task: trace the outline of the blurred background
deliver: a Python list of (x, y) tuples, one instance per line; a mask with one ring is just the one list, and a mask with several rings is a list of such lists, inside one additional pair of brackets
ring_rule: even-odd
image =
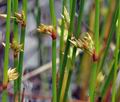
[[(25, 49), (24, 60), (23, 71), (22, 86), (22, 90), (25, 90), (25, 97), (24, 102), (51, 102), (51, 87), (52, 83), (51, 76), (51, 38), (47, 36), (43, 36), (39, 35), (36, 31), (37, 26), (41, 24), (40, 23), (48, 24), (52, 23), (50, 21), (49, 0), (28, 0), (27, 20), (27, 24), (25, 42)], [(89, 77), (91, 72), (91, 67), (90, 67), (92, 60), (88, 54), (80, 53), (79, 53), (76, 59), (75, 64), (73, 67), (75, 68), (72, 78), (72, 80), (69, 92), (69, 98), (72, 99), (81, 99), (84, 97), (88, 98)], [(95, 9), (94, 0), (86, 0), (84, 10), (82, 28), (82, 32), (87, 31), (93, 32), (94, 26), (94, 15)], [(6, 23), (4, 19), (0, 19), (0, 87), (2, 86), (3, 70), (4, 46), (3, 48), (2, 42), (5, 41), (6, 25)], [(105, 18), (104, 18), (108, 11), (110, 2), (114, 3), (114, 0), (100, 0), (101, 3), (100, 8), (101, 12), (100, 17), (100, 32), (102, 32), (102, 26), (104, 23)], [(115, 47), (115, 37), (113, 37), (113, 38), (107, 59), (106, 60), (107, 63), (105, 65), (104, 76), (107, 76), (109, 72), (109, 68), (112, 57), (113, 59), (113, 54)], [(55, 4), (57, 20), (61, 18), (62, 0), (55, 0)], [(6, 0), (0, 0), (0, 13), (6, 13), (7, 7)], [(13, 102), (13, 83), (10, 83), (8, 87), (8, 92), (10, 97), (10, 102)], [(59, 62), (59, 35), (58, 33), (57, 42), (57, 68), (58, 70)], [(10, 51), (9, 58), (9, 67), (13, 67), (13, 60), (12, 51)], [(107, 17), (109, 18), (107, 22), (111, 21), (111, 16), (114, 10), (114, 4), (110, 11), (110, 15)], [(118, 75), (117, 88), (119, 88), (120, 80), (120, 71), (118, 71)], [(76, 16), (79, 9), (79, 4), (80, 0), (77, 0), (76, 14)], [(22, 5), (22, 0), (19, 0), (19, 11), (21, 11)], [(13, 36), (13, 30), (11, 27), (11, 34), (10, 39), (12, 42)], [(108, 31), (109, 33), (109, 27), (107, 32), (106, 30), (106, 37), (107, 35)], [(97, 94), (99, 98), (99, 89), (97, 93)], [(69, 9), (69, 0), (67, 5)], [(2, 90), (0, 90), (0, 96), (1, 98), (1, 94)], [(75, 18), (75, 26), (77, 22)], [(102, 85), (101, 81), (99, 84)], [(11, 24), (12, 26), (12, 21)]]

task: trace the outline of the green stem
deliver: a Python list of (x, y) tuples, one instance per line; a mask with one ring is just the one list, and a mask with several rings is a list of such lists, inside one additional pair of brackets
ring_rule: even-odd
[[(99, 0), (95, 0), (96, 9), (95, 10), (95, 23), (94, 27), (96, 28), (94, 28), (95, 32), (94, 38), (95, 40), (95, 45), (96, 53), (98, 56), (99, 46), (99, 9), (100, 1)], [(94, 102), (95, 100), (94, 99), (95, 85), (96, 78), (97, 72), (97, 68), (98, 62), (94, 62), (96, 63), (93, 63), (92, 71), (91, 72), (91, 76), (90, 87), (89, 92), (90, 90), (90, 102)]]
[(94, 98), (95, 93), (93, 92), (95, 92), (95, 88), (96, 76), (97, 63), (94, 63), (92, 67), (91, 75), (90, 86), (89, 90), (90, 96), (90, 102), (94, 102), (95, 101)]
[[(24, 49), (25, 39), (26, 27), (21, 26), (21, 33), (20, 44), (24, 45), (23, 46), (22, 48), (23, 50), (21, 53), (20, 51), (19, 60), (18, 68), (19, 76), (17, 82), (18, 80), (18, 92), (21, 93), (21, 84), (22, 72), (24, 57)], [(22, 5), (23, 3), (22, 9), (24, 12), (25, 18), (24, 19), (26, 23), (27, 15), (27, 0), (23, 0), (23, 1)], [(19, 98), (19, 102), (20, 102), (20, 96)]]
[[(60, 56), (59, 54), (60, 62), (60, 73), (61, 71), (62, 65), (63, 57), (64, 43), (64, 19), (62, 19), (61, 31), (60, 40)], [(68, 0), (63, 0), (62, 15), (64, 12), (64, 6), (66, 5), (66, 1)]]
[(74, 20), (76, 5), (76, 0), (74, 0), (72, 4), (72, 6), (70, 18), (70, 25), (69, 29), (68, 34), (66, 45), (65, 51), (63, 59), (62, 66), (60, 74), (60, 78), (58, 92), (58, 102), (59, 100), (62, 86), (62, 84), (64, 76), (65, 67), (67, 62), (67, 56), (69, 52), (70, 45), (69, 38), (70, 40), (73, 32), (73, 30), (74, 26), (73, 28), (74, 24)]
[(64, 99), (66, 91), (66, 87), (68, 87), (67, 84), (68, 79), (69, 75), (69, 73), (71, 66), (72, 62), (71, 64), (71, 57), (68, 57), (67, 63), (64, 76), (64, 80), (63, 78), (64, 81), (62, 85), (62, 88), (60, 96), (60, 102), (65, 102)]
[[(14, 19), (14, 38), (17, 42), (18, 40), (18, 24)], [(15, 10), (13, 10), (15, 15), (15, 12), (18, 12), (18, 0), (14, 0), (14, 5), (13, 9)]]
[[(18, 92), (18, 84), (16, 79), (14, 82), (14, 102), (16, 99), (19, 100), (17, 98), (19, 97)], [(14, 60), (14, 68), (16, 68), (18, 72), (18, 57), (15, 57)]]
[[(60, 58), (60, 64), (59, 64), (59, 67), (60, 68), (59, 70), (61, 74), (61, 70), (62, 70), (62, 62), (63, 62), (63, 51), (64, 51), (64, 29), (65, 29), (64, 27), (66, 26), (64, 26), (64, 19), (62, 19), (62, 25), (61, 25), (61, 35), (60, 35), (60, 54), (59, 54), (59, 58)], [(66, 2), (67, 2), (67, 0), (62, 0), (62, 3), (63, 5), (62, 5), (62, 14), (64, 14), (64, 6), (66, 6)], [(56, 101), (58, 102), (59, 100)], [(58, 97), (58, 94), (57, 94)], [(57, 98), (57, 99), (59, 99)]]
[(95, 41), (95, 46), (96, 52), (98, 55), (99, 49), (99, 15), (100, 9), (99, 11), (100, 7), (100, 1), (99, 0), (95, 0), (96, 7), (95, 16), (95, 24), (94, 28), (95, 26), (94, 30), (95, 29), (94, 33), (95, 31), (95, 37), (94, 35)]
[(119, 10), (118, 14), (119, 12), (118, 17), (118, 24), (116, 38), (116, 45), (115, 56), (115, 60), (114, 73), (113, 81), (112, 94), (112, 102), (115, 102), (116, 98), (116, 82), (117, 76), (118, 62), (119, 64), (118, 59), (119, 49), (120, 45), (119, 40), (120, 42), (120, 1), (118, 2), (119, 6), (118, 4), (119, 8)]
[[(8, 81), (8, 77), (7, 73), (9, 64), (9, 49), (10, 45), (9, 40), (10, 42), (10, 23), (11, 9), (11, 0), (7, 0), (7, 18), (6, 22), (7, 20), (6, 27), (6, 43), (5, 50), (4, 63), (4, 70), (3, 81), (3, 85), (7, 85)], [(7, 102), (7, 90), (5, 90), (7, 89), (3, 90), (2, 97), (2, 102)]]
[[(73, 71), (73, 69), (71, 67), (73, 66), (75, 59), (75, 57), (77, 49), (76, 47), (73, 48), (72, 59), (72, 64), (73, 65), (69, 66), (69, 73), (66, 87), (65, 92), (64, 98), (64, 102), (68, 101), (67, 100), (68, 92), (70, 85), (72, 75)], [(80, 7), (78, 19), (77, 32), (75, 33), (75, 37), (78, 39), (79, 36), (81, 31), (81, 26), (83, 13), (85, 0), (81, 0), (80, 3)]]
[[(52, 39), (52, 102), (57, 102), (57, 95), (56, 92), (57, 94), (56, 81), (56, 39)], [(56, 29), (56, 18), (55, 13), (54, 0), (49, 0), (50, 12), (52, 24)]]
[(57, 93), (56, 82), (56, 40), (53, 40), (52, 43), (52, 94), (53, 102), (56, 102), (57, 100), (57, 95), (56, 91)]
[(50, 11), (51, 19), (53, 26), (56, 27), (56, 18), (55, 13), (54, 0), (49, 0)]
[[(14, 19), (14, 32), (13, 30), (14, 34), (14, 39), (17, 43), (18, 41), (18, 24)], [(14, 0), (13, 3), (13, 14), (15, 14), (15, 12), (18, 12), (18, 0)], [(17, 81), (16, 79), (14, 82), (14, 97), (15, 95), (14, 100), (15, 100), (17, 96), (17, 90), (18, 90), (17, 86), (18, 88)], [(18, 56), (15, 57), (14, 55), (14, 68), (16, 68), (18, 72), (18, 57)], [(19, 96), (18, 95), (18, 97), (19, 97)]]
[(70, 5), (69, 3), (70, 14), (71, 13), (73, 0), (69, 0)]

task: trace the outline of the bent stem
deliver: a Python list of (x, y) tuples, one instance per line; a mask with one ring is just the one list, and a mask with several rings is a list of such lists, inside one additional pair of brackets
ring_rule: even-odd
[[(4, 62), (4, 69), (3, 82), (3, 86), (7, 88), (8, 79), (7, 70), (8, 72), (9, 60), (9, 52), (10, 42), (9, 44), (10, 38), (10, 22), (11, 8), (11, 0), (7, 0), (7, 18), (6, 22), (7, 20), (6, 29), (6, 44), (5, 49)], [(7, 90), (5, 90), (7, 89), (3, 90), (2, 97), (2, 102), (7, 102)]]
[[(52, 102), (57, 102), (57, 95), (56, 92), (57, 94), (56, 81), (56, 39), (52, 39)], [(55, 13), (54, 0), (49, 0), (50, 12), (52, 24), (56, 29), (56, 18)], [(56, 33), (56, 32), (55, 31), (55, 33)]]

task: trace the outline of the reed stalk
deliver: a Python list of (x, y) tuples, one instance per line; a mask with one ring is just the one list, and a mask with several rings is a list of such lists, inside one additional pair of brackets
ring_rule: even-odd
[(3, 68), (4, 66), (3, 80), (3, 85), (4, 89), (2, 95), (2, 102), (8, 102), (8, 97), (6, 96), (8, 96), (7, 92), (6, 88), (7, 90), (8, 79), (8, 75), (7, 75), (9, 64), (9, 55), (10, 41), (10, 23), (11, 9), (11, 0), (7, 0), (7, 15), (6, 22), (7, 20), (6, 27), (6, 39), (5, 44), (6, 42), (5, 51), (4, 60), (4, 64)]
[(70, 5), (69, 3), (70, 14), (71, 13), (73, 0), (69, 0)]
[[(67, 100), (68, 92), (70, 85), (72, 75), (73, 71), (73, 68), (72, 68), (75, 61), (75, 59), (76, 55), (75, 57), (77, 49), (75, 46), (73, 49), (72, 57), (72, 61), (70, 62), (72, 62), (71, 66), (67, 66), (68, 70), (69, 69), (68, 79), (67, 80), (67, 84), (65, 89), (64, 100), (63, 98), (64, 102), (68, 101)], [(78, 20), (77, 30), (75, 34), (74, 34), (77, 40), (80, 35), (81, 29), (82, 20), (84, 7), (85, 0), (81, 0), (80, 3), (80, 7), (79, 11)], [(70, 68), (68, 68), (68, 67), (69, 67)]]
[[(56, 38), (54, 39), (52, 39), (52, 102), (57, 102), (57, 93), (56, 80)], [(54, 0), (49, 0), (49, 2), (50, 12), (52, 25), (53, 25), (55, 29), (56, 27), (56, 18), (55, 11)]]
[(60, 102), (66, 102), (64, 100), (65, 92), (66, 94), (66, 89), (67, 85), (66, 87), (67, 84), (69, 73), (71, 66), (71, 57), (68, 57), (68, 59), (65, 71), (64, 76), (64, 80), (63, 78), (64, 81), (62, 85), (62, 88), (60, 96)]
[[(21, 31), (20, 44), (24, 45), (22, 47), (22, 49), (23, 51), (20, 52), (19, 57), (18, 70), (19, 76), (17, 81), (18, 85), (18, 90), (19, 96), (18, 99), (19, 97), (18, 102), (22, 101), (21, 100), (20, 94), (21, 92), (21, 87), (22, 73), (23, 65), (24, 57), (24, 49), (25, 39), (26, 27), (25, 26), (21, 26)], [(22, 5), (22, 10), (24, 13), (24, 18), (25, 16), (24, 20), (26, 24), (27, 16), (27, 0), (23, 0)]]
[[(14, 39), (17, 43), (18, 41), (18, 24), (14, 19), (14, 24), (13, 29), (14, 27), (13, 33), (14, 31)], [(18, 11), (18, 0), (14, 0), (13, 3), (13, 13), (15, 17), (15, 13), (19, 12)], [(17, 82), (17, 80), (15, 80), (14, 83), (14, 101), (17, 97), (17, 92), (18, 88), (16, 87), (18, 87)], [(16, 68), (18, 72), (18, 57), (19, 56), (14, 56), (14, 68)]]
[(62, 66), (60, 73), (60, 78), (58, 90), (58, 102), (59, 102), (61, 90), (62, 88), (62, 84), (64, 76), (64, 73), (67, 61), (67, 57), (69, 52), (70, 44), (69, 39), (71, 38), (73, 31), (74, 26), (73, 28), (74, 24), (74, 20), (76, 5), (76, 0), (74, 0), (72, 3), (72, 7), (70, 15), (70, 25), (68, 33), (67, 41), (66, 42), (66, 46), (63, 59)]
[(112, 102), (115, 102), (116, 100), (116, 90), (117, 92), (116, 87), (116, 82), (117, 76), (118, 64), (119, 62), (118, 61), (119, 59), (118, 58), (120, 46), (120, 1), (118, 1), (118, 8), (119, 6), (118, 10), (119, 8), (118, 12), (119, 10), (118, 15), (118, 26), (116, 32), (116, 43), (115, 56), (115, 62), (114, 71), (113, 75), (114, 73), (113, 80), (112, 93)]
[[(64, 44), (64, 19), (62, 19), (61, 31), (60, 40), (60, 52), (59, 56), (60, 60), (60, 66), (59, 64), (60, 71), (61, 73), (62, 64), (63, 58)], [(66, 4), (66, 1), (68, 0), (63, 0), (62, 3), (63, 3), (62, 6), (62, 14), (64, 14), (64, 8)]]
[[(95, 44), (95, 49), (97, 56), (99, 52), (99, 20), (100, 6), (100, 1), (99, 0), (95, 0), (95, 21), (94, 28), (95, 36), (94, 34)], [(95, 85), (97, 73), (97, 68), (98, 62), (94, 62), (92, 66), (91, 76), (90, 83), (89, 94), (90, 92), (90, 102), (94, 102), (95, 101), (94, 97), (95, 93), (94, 94), (95, 90), (95, 86), (97, 85)]]

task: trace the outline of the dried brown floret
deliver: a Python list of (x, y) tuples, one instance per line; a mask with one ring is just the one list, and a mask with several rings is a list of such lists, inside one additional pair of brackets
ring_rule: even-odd
[(85, 35), (81, 38), (77, 39), (74, 37), (71, 38), (71, 40), (69, 40), (74, 46), (83, 50), (89, 54), (92, 55), (94, 54), (95, 48), (94, 43), (90, 35), (88, 34), (90, 33), (85, 33)]
[(56, 32), (55, 28), (51, 25), (49, 25), (41, 24), (37, 29), (38, 32), (45, 33), (51, 36), (53, 38), (51, 39), (56, 39)]

